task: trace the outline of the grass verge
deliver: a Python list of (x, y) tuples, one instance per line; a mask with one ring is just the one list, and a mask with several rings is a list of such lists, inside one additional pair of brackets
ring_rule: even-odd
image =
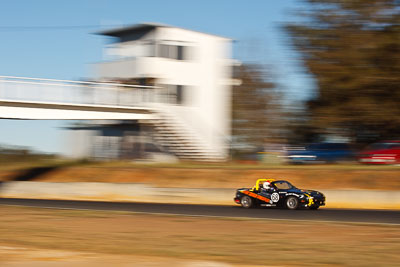
[[(276, 165), (227, 164), (205, 164), (185, 162), (173, 164), (152, 164), (125, 162), (52, 161), (54, 162), (33, 162), (31, 166), (27, 163), (12, 163), (0, 166), (0, 181), (17, 181), (22, 180), (50, 182), (88, 182), (133, 183), (145, 183), (161, 187), (208, 188), (236, 188), (252, 186), (255, 181), (260, 178), (271, 178), (288, 180), (298, 187), (313, 189), (360, 189), (383, 190), (400, 190), (399, 166), (370, 166), (355, 164), (318, 165)], [(39, 172), (40, 168), (49, 170)]]

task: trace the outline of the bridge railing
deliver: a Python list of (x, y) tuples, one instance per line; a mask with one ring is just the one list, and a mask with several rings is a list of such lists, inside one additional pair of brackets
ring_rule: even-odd
[(0, 76), (0, 100), (20, 102), (28, 102), (56, 104), (98, 105), (117, 106), (124, 106), (128, 107), (137, 106), (144, 106), (149, 103), (155, 103), (162, 102), (163, 97), (160, 88), (149, 86), (129, 85), (117, 83), (109, 83), (47, 79), (21, 77), (7, 76)]

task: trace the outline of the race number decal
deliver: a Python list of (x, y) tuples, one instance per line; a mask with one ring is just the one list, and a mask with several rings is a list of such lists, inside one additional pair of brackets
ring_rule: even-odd
[(276, 193), (272, 193), (271, 196), (271, 200), (274, 202), (278, 202), (279, 200), (279, 194), (275, 192)]

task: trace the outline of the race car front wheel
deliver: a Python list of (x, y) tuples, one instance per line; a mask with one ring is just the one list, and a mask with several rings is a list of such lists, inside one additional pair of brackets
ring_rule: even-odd
[(287, 208), (293, 210), (297, 209), (299, 204), (298, 198), (294, 197), (295, 196), (291, 196), (287, 198), (285, 202)]
[(241, 203), (242, 207), (247, 208), (251, 208), (253, 205), (253, 200), (248, 196), (243, 196), (241, 199)]

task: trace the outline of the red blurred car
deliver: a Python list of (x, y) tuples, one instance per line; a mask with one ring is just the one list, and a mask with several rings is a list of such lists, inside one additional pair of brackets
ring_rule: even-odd
[(400, 140), (394, 141), (384, 141), (372, 144), (368, 146), (360, 153), (358, 158), (360, 163), (371, 164), (400, 164)]

